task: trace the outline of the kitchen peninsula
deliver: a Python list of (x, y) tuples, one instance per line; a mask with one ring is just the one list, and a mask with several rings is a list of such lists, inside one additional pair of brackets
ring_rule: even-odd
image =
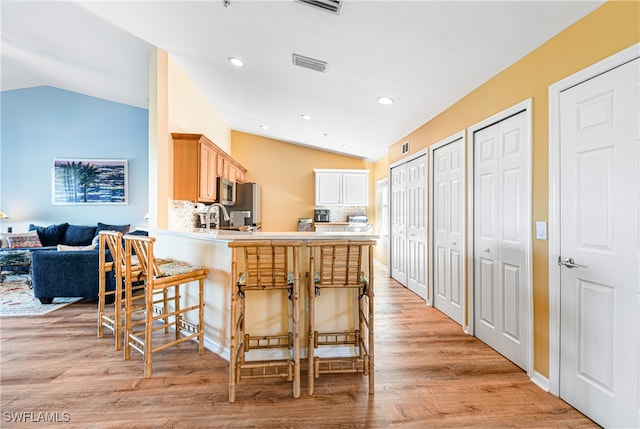
[[(204, 327), (205, 348), (229, 360), (231, 287), (236, 283), (231, 277), (232, 251), (228, 246), (228, 242), (243, 240), (298, 240), (304, 242), (323, 240), (365, 240), (378, 239), (380, 235), (371, 233), (335, 232), (242, 232), (236, 231), (195, 229), (191, 232), (160, 230), (151, 232), (157, 239), (155, 246), (155, 254), (159, 257), (181, 260), (208, 268), (210, 273), (205, 281), (204, 304), (205, 302)], [(247, 326), (253, 326), (256, 333), (274, 331), (288, 328), (288, 299), (281, 293), (261, 292), (261, 300), (247, 300)], [(346, 324), (354, 324), (357, 319), (357, 309), (354, 305), (355, 292), (351, 290), (330, 290), (323, 294), (323, 299), (316, 302), (316, 325), (320, 325), (323, 329), (335, 329)], [(308, 283), (309, 251), (304, 246), (300, 254), (300, 285), (302, 302), (306, 302)], [(182, 299), (182, 305), (193, 305), (197, 300), (196, 291), (192, 292), (185, 288)], [(284, 357), (286, 351), (278, 350), (264, 350), (264, 357), (275, 358)], [(334, 348), (331, 353), (349, 356), (353, 349), (343, 346)], [(307, 344), (306, 335), (301, 335), (302, 356), (306, 355)], [(300, 332), (306, 332), (307, 328), (306, 316), (302, 316)], [(366, 263), (363, 267), (366, 273)]]

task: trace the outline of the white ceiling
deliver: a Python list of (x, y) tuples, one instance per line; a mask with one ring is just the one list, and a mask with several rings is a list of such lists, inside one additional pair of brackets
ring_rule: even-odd
[[(148, 52), (156, 46), (168, 52), (216, 109), (231, 129), (378, 161), (393, 144), (459, 100), (463, 96), (605, 2), (601, 1), (380, 1), (345, 0), (339, 16), (288, 0), (272, 1), (231, 0), (226, 8), (222, 0), (198, 1), (107, 1), (45, 2), (1, 0), (1, 90), (47, 85), (136, 106), (148, 108)], [(301, 68), (292, 64), (293, 52), (328, 62), (326, 74)], [(244, 59), (246, 67), (238, 69), (227, 63), (230, 55)], [(375, 98), (388, 95), (396, 101), (391, 105), (380, 105)], [(312, 120), (301, 119), (301, 114), (311, 114)]]

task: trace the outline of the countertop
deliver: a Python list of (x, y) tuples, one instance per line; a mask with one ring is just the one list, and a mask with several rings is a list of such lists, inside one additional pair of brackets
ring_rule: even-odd
[(371, 224), (367, 222), (314, 222), (315, 225), (320, 225), (341, 226), (366, 226)]
[(212, 229), (208, 231), (203, 228), (196, 228), (191, 231), (182, 231), (160, 230), (150, 231), (150, 235), (159, 235), (178, 236), (200, 240), (215, 241), (259, 240), (299, 240), (303, 241), (326, 240), (364, 240), (379, 239), (381, 235), (368, 232), (303, 232), (293, 231), (271, 232), (260, 231), (252, 232), (225, 230), (218, 230)]

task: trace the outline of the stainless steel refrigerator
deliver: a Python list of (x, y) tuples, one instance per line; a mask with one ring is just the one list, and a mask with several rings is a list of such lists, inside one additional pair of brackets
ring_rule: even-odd
[(230, 226), (246, 226), (261, 227), (261, 189), (259, 184), (253, 183), (239, 183), (236, 187), (236, 203), (231, 207), (229, 207), (231, 220)]

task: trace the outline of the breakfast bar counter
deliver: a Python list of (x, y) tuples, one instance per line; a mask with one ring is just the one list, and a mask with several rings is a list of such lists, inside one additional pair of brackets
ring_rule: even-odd
[[(231, 287), (235, 285), (235, 279), (231, 279), (232, 249), (228, 247), (228, 243), (234, 241), (259, 240), (292, 240), (305, 242), (324, 240), (340, 241), (357, 240), (374, 240), (379, 238), (379, 234), (344, 232), (244, 232), (236, 231), (195, 229), (191, 231), (178, 231), (162, 230), (150, 231), (150, 235), (156, 236), (155, 251), (156, 257), (169, 258), (208, 268), (209, 274), (205, 281), (204, 301), (205, 307), (204, 322), (205, 348), (228, 360), (230, 355), (230, 325)], [(262, 292), (259, 299), (248, 300), (246, 325), (254, 327), (255, 332), (262, 330), (266, 332), (286, 328), (289, 322), (287, 315), (289, 303), (287, 298), (278, 293)], [(333, 329), (358, 320), (358, 310), (354, 304), (354, 290), (332, 290), (327, 293), (326, 298), (316, 304), (316, 323), (326, 329)], [(307, 248), (303, 246), (300, 257), (301, 302), (306, 302), (308, 283), (309, 253)], [(182, 297), (182, 305), (192, 305), (197, 299), (187, 287)], [(331, 352), (347, 356), (354, 350), (343, 346)], [(265, 358), (271, 358), (285, 351), (275, 350), (264, 350)], [(307, 342), (303, 336), (301, 343), (302, 354), (306, 356)], [(301, 321), (301, 332), (305, 331), (307, 327), (304, 315)]]

